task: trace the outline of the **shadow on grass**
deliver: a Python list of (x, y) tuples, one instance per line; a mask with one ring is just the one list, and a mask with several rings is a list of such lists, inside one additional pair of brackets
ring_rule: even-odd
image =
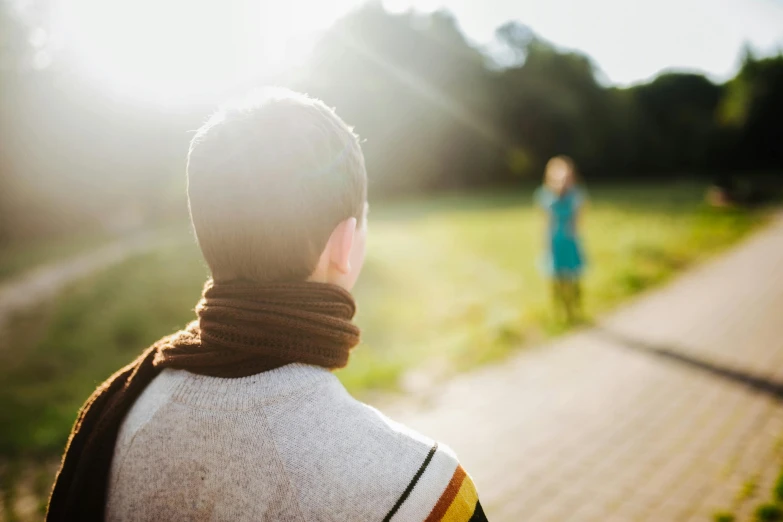
[(597, 325), (594, 331), (596, 335), (603, 337), (628, 349), (658, 357), (665, 360), (679, 364), (694, 370), (703, 372), (745, 387), (755, 392), (767, 395), (778, 401), (783, 401), (783, 382), (772, 380), (737, 369), (722, 365), (686, 354), (683, 350), (672, 347), (660, 346), (613, 331), (603, 326)]

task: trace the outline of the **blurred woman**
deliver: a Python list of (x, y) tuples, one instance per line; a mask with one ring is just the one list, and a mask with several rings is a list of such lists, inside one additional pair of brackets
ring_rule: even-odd
[(580, 281), (584, 266), (580, 237), (580, 215), (585, 202), (583, 191), (577, 186), (575, 163), (568, 156), (557, 156), (549, 160), (546, 166), (543, 186), (535, 192), (535, 201), (544, 210), (546, 217), (546, 230), (544, 267), (546, 272), (552, 279), (552, 294), (556, 314), (563, 316), (570, 323), (582, 317)]

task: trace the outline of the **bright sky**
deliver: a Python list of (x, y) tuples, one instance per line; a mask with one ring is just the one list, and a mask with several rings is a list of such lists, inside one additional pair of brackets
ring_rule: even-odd
[[(362, 0), (111, 0), (59, 0), (57, 14), (61, 34), (83, 69), (121, 94), (166, 103), (181, 102), (221, 91), (226, 85), (252, 82), (300, 57), (307, 42)], [(496, 27), (513, 18), (526, 24), (544, 38), (560, 46), (576, 49), (592, 57), (609, 82), (624, 85), (648, 79), (668, 68), (699, 70), (717, 80), (725, 80), (735, 73), (738, 54), (744, 42), (749, 42), (764, 55), (783, 49), (783, 0), (481, 0), (383, 0), (384, 5), (393, 12), (412, 8), (425, 12), (444, 7), (454, 13), (467, 36), (478, 44), (490, 43)]]
[(471, 38), (480, 42), (489, 41), (495, 28), (507, 20), (514, 19), (529, 25), (536, 33), (560, 46), (577, 49), (591, 56), (612, 83), (627, 84), (645, 80), (668, 68), (695, 69), (709, 74), (713, 79), (724, 80), (732, 76), (736, 69), (738, 53), (746, 40), (765, 55), (783, 48), (783, 0), (487, 0), (385, 0), (385, 5), (396, 10), (403, 10), (412, 6), (426, 11), (445, 6), (456, 15), (462, 28)]

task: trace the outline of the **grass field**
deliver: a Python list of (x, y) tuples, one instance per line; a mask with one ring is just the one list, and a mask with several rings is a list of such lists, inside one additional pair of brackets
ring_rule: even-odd
[[(363, 331), (363, 344), (355, 350), (350, 366), (337, 374), (352, 391), (361, 393), (407, 386), (410, 369), (420, 369), (417, 374), (438, 378), (502, 357), (522, 346), (562, 331), (563, 326), (550, 319), (548, 286), (537, 271), (544, 223), (531, 204), (530, 192), (455, 196), (378, 206), (371, 209), (369, 251), (365, 270), (355, 291), (359, 307), (357, 320)], [(176, 244), (129, 260), (79, 283), (50, 305), (15, 319), (8, 346), (0, 351), (0, 455), (59, 453), (79, 406), (97, 384), (156, 339), (179, 328), (194, 316), (192, 310), (207, 274), (195, 244)], [(585, 281), (586, 309), (593, 317), (741, 238), (764, 220), (763, 213), (707, 209), (701, 204), (703, 189), (693, 184), (666, 187), (592, 188), (584, 237), (590, 264)]]

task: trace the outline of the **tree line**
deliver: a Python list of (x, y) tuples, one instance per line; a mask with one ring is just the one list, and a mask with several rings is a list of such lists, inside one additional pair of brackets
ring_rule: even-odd
[[(606, 86), (597, 80), (598, 70), (589, 56), (556, 47), (519, 22), (510, 22), (498, 28), (492, 52), (469, 43), (449, 12), (391, 14), (374, 1), (338, 20), (315, 44), (307, 64), (282, 81), (288, 85), (321, 98), (336, 109), (363, 137), (372, 197), (507, 185), (538, 179), (548, 158), (557, 154), (571, 155), (588, 180), (662, 180), (683, 177), (701, 177), (719, 182), (761, 171), (779, 174), (783, 168), (780, 123), (783, 119), (783, 55), (759, 58), (746, 48), (736, 77), (720, 85), (697, 73), (663, 73), (648, 83), (626, 88)], [(209, 108), (195, 107), (165, 112), (112, 98), (56, 63), (39, 71), (27, 66), (32, 57), (24, 31), (8, 13), (0, 11), (0, 220), (0, 241), (35, 235), (64, 233), (79, 227), (105, 227), (107, 223), (145, 222), (183, 213), (183, 172), (189, 132), (201, 122)]]

